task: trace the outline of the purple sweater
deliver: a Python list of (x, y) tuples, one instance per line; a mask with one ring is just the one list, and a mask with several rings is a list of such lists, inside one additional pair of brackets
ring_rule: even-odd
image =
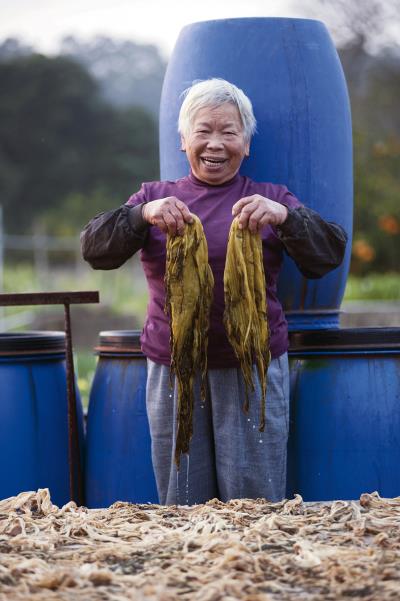
[[(152, 182), (144, 183), (139, 191), (128, 199), (127, 204), (132, 206), (157, 199), (174, 196), (184, 202), (201, 220), (207, 240), (210, 266), (215, 279), (213, 304), (211, 309), (208, 350), (208, 367), (213, 368), (238, 366), (238, 362), (227, 338), (223, 324), (224, 296), (223, 276), (229, 230), (232, 222), (232, 206), (240, 199), (257, 193), (283, 204), (290, 208), (302, 206), (295, 196), (284, 186), (267, 183), (259, 183), (238, 174), (230, 181), (218, 186), (212, 186), (198, 180), (194, 175), (190, 175), (176, 181)], [(149, 235), (141, 252), (141, 258), (149, 290), (149, 301), (147, 315), (141, 339), (143, 352), (154, 362), (170, 365), (169, 326), (169, 318), (164, 312), (165, 296), (164, 281), (166, 257), (166, 235), (156, 227), (150, 227)], [(270, 331), (270, 349), (273, 359), (287, 351), (288, 345), (287, 323), (280, 303), (277, 297), (277, 281), (283, 258), (284, 245), (273, 227), (265, 226), (262, 231), (264, 266), (267, 288), (268, 319)]]

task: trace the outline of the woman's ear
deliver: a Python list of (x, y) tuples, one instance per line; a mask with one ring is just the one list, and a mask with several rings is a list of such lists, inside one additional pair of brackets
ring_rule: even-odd
[(186, 145), (185, 140), (182, 134), (181, 136), (181, 151), (185, 152), (186, 150)]
[(249, 157), (250, 155), (250, 143), (247, 143), (245, 147), (245, 157)]

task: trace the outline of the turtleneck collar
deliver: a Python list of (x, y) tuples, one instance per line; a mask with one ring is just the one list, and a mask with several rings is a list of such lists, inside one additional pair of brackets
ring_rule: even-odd
[(215, 185), (213, 185), (198, 179), (193, 173), (191, 169), (188, 177), (190, 181), (196, 185), (204, 187), (208, 187), (212, 189), (216, 189), (221, 188), (228, 187), (233, 184), (235, 184), (239, 180), (241, 176), (239, 172), (235, 174), (235, 176), (231, 179), (221, 184)]

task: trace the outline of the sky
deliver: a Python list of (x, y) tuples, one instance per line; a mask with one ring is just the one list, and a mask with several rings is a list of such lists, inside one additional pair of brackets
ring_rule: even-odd
[[(342, 27), (334, 29), (334, 22), (337, 24), (343, 0), (174, 0), (0, 0), (0, 42), (8, 37), (14, 37), (40, 51), (49, 54), (57, 54), (59, 43), (64, 36), (71, 35), (85, 41), (97, 35), (103, 35), (121, 40), (129, 40), (140, 43), (152, 43), (158, 46), (165, 58), (169, 56), (180, 31), (186, 24), (212, 19), (243, 17), (264, 17), (273, 16), (311, 18), (322, 18), (338, 44), (346, 42), (347, 17), (341, 19)], [(390, 16), (391, 7), (396, 6), (400, 0), (375, 0), (379, 8), (387, 14), (384, 32), (375, 27), (369, 37), (376, 37), (369, 50), (374, 51), (374, 46), (400, 44), (400, 7)], [(353, 10), (350, 19), (353, 24), (354, 15), (360, 14), (361, 22), (374, 0), (349, 0)], [(374, 15), (369, 19), (376, 20)]]
[(232, 17), (277, 16), (307, 16), (292, 7), (293, 0), (57, 0), (0, 0), (0, 39), (15, 37), (45, 53), (56, 52), (59, 40), (64, 36), (71, 34), (82, 39), (88, 39), (98, 34), (143, 43), (156, 43), (166, 57), (170, 54), (181, 28), (188, 23), (205, 20)]

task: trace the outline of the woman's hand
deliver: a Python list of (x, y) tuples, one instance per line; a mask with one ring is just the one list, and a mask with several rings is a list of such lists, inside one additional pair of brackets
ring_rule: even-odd
[(182, 235), (184, 231), (185, 223), (192, 223), (193, 219), (188, 207), (176, 197), (172, 196), (161, 199), (154, 200), (144, 204), (142, 208), (142, 214), (144, 219), (151, 224), (156, 226), (164, 232), (173, 235)]
[(241, 229), (247, 228), (253, 233), (257, 232), (266, 224), (275, 225), (280, 225), (286, 220), (288, 213), (287, 209), (284, 205), (258, 194), (240, 199), (235, 203), (232, 209), (232, 213), (234, 217), (238, 217), (239, 225)]

